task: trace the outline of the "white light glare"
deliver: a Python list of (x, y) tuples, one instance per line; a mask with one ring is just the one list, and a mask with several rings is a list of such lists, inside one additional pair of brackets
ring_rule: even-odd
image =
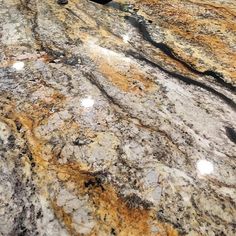
[(93, 107), (95, 101), (93, 101), (95, 100), (90, 97), (88, 97), (81, 100), (81, 106), (86, 107), (84, 108), (88, 108)]
[(127, 35), (123, 35), (123, 39), (124, 43), (128, 43), (130, 39), (131, 38)]
[(214, 168), (212, 163), (206, 160), (199, 160), (197, 163), (197, 168), (200, 173), (200, 174), (205, 175), (211, 174), (213, 172)]
[(20, 61), (16, 61), (12, 66), (14, 69), (18, 70), (22, 70), (23, 69), (25, 65), (24, 62)]

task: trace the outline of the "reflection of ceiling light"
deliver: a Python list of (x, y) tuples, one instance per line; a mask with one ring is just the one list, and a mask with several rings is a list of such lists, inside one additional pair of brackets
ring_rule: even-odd
[(130, 39), (131, 38), (127, 35), (124, 35), (123, 38), (124, 43), (128, 43)]
[(25, 62), (17, 61), (12, 65), (12, 67), (17, 70), (22, 70), (23, 69), (25, 64), (23, 63)]
[(206, 160), (199, 160), (197, 163), (197, 168), (200, 173), (200, 174), (204, 175), (211, 174), (213, 172), (214, 168), (212, 163)]
[(92, 97), (88, 97), (81, 100), (81, 106), (86, 107), (84, 108), (89, 108), (93, 106), (94, 104), (94, 99), (90, 98)]

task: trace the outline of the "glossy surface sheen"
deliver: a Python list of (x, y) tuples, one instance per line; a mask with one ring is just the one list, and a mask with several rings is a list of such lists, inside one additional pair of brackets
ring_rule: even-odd
[(160, 235), (221, 235), (234, 236), (236, 221), (236, 161), (236, 97), (235, 92), (236, 70), (236, 5), (234, 0), (186, 0), (114, 1), (105, 6), (83, 0), (70, 0), (68, 5), (61, 6), (54, 0), (0, 0), (0, 191), (0, 235), (62, 235), (123, 235)]

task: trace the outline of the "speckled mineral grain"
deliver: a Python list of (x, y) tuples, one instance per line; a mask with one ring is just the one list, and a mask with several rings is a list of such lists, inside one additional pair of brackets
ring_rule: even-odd
[(70, 0), (67, 5), (60, 6), (56, 0), (0, 0), (0, 191), (0, 236), (7, 236), (65, 236), (69, 235), (118, 236), (172, 236), (183, 235), (236, 236), (236, 92), (236, 2), (232, 0), (117, 0), (104, 5), (85, 0)]

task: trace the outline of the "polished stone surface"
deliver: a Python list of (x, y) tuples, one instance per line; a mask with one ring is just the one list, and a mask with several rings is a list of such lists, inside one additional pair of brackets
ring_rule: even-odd
[(138, 235), (192, 235), (221, 235), (232, 236), (236, 235), (236, 94), (236, 2), (232, 0), (117, 0), (104, 6), (85, 0), (70, 0), (68, 5), (60, 6), (56, 0), (0, 0), (0, 191), (0, 235), (40, 235), (44, 236), (89, 235), (119, 235), (123, 236)]

